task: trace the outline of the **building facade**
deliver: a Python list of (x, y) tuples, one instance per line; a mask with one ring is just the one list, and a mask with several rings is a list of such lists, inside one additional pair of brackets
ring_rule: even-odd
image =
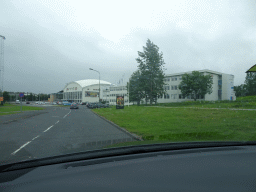
[[(200, 70), (199, 72), (205, 75), (211, 75), (212, 79), (213, 79), (212, 92), (211, 94), (207, 94), (203, 96), (198, 96), (197, 100), (213, 101), (220, 100), (236, 100), (234, 88), (234, 75), (221, 73), (219, 72), (208, 70)], [(71, 82), (66, 85), (63, 90), (63, 100), (67, 100), (77, 102), (99, 102), (99, 80), (93, 79), (89, 79), (87, 80), (83, 80)], [(158, 98), (157, 102), (162, 103), (177, 102), (190, 101), (194, 100), (193, 96), (183, 97), (181, 91), (177, 88), (182, 79), (182, 75), (186, 73), (190, 74), (192, 71), (188, 72), (171, 74), (166, 75), (164, 79), (165, 83), (164, 87), (167, 93), (161, 96), (163, 97)], [(128, 91), (126, 86), (116, 86), (106, 81), (100, 80), (100, 97), (102, 101), (107, 101), (111, 105), (116, 105), (116, 96), (124, 96), (125, 101), (125, 105), (128, 105)], [(130, 102), (129, 105), (133, 105), (133, 102)]]
[(111, 85), (111, 83), (106, 81), (100, 80), (100, 96), (99, 93), (99, 80), (95, 79), (86, 79), (88, 80), (83, 80), (71, 82), (67, 84), (66, 85), (63, 90), (63, 99), (64, 101), (79, 102), (98, 102), (99, 100), (99, 95), (102, 100), (103, 90), (107, 88)]
[[(109, 102), (110, 105), (116, 105), (116, 97), (119, 96), (124, 96), (124, 105), (128, 105), (128, 91), (126, 86), (110, 86), (108, 90), (107, 88), (103, 94), (105, 94), (105, 97), (103, 98), (105, 101)], [(129, 105), (131, 105), (134, 103), (130, 102)]]
[[(236, 100), (236, 98), (234, 88), (234, 75), (221, 73), (219, 72), (208, 70), (199, 70), (199, 72), (205, 75), (211, 75), (212, 79), (213, 79), (212, 92), (211, 94), (207, 94), (204, 96), (200, 96), (196, 99), (198, 100), (213, 101), (220, 100)], [(182, 79), (182, 75), (186, 74), (185, 73), (189, 74), (193, 72), (191, 70), (190, 72), (178, 73), (173, 74), (169, 74), (165, 76), (165, 83), (166, 85), (164, 87), (167, 93), (167, 94), (163, 95), (161, 99), (160, 97), (157, 102), (161, 103), (172, 102), (178, 102), (194, 100), (193, 96), (183, 97), (181, 92), (182, 91), (178, 89), (178, 85), (179, 85)]]

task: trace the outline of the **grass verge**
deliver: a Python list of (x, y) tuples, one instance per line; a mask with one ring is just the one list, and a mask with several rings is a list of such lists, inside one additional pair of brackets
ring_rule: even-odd
[[(244, 111), (223, 109), (221, 110), (211, 109), (205, 110), (201, 109), (181, 108), (160, 108), (137, 106), (132, 106), (117, 110), (116, 108), (94, 109), (93, 111), (129, 131), (142, 137), (144, 141), (149, 143), (170, 142), (199, 141), (245, 141), (256, 140), (256, 111)], [(127, 144), (119, 144), (123, 146)]]
[[(208, 108), (229, 108), (248, 109), (256, 109), (256, 96), (248, 96), (246, 97), (238, 97), (236, 101), (230, 101), (226, 100), (222, 101), (189, 101), (181, 102), (163, 103), (159, 103), (153, 106), (173, 107), (189, 107)], [(142, 105), (145, 106), (147, 105)]]
[[(5, 104), (2, 106), (0, 106), (0, 115), (7, 115), (12, 114), (19, 113), (21, 108), (20, 105), (9, 104)], [(41, 107), (27, 106), (22, 106), (22, 111), (31, 111), (38, 110), (42, 110), (45, 109)]]

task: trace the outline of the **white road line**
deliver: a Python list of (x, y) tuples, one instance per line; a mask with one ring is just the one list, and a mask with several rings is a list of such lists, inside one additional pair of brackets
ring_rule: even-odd
[(59, 121), (59, 120), (55, 123), (56, 125)]
[(37, 136), (32, 139), (32, 141), (39, 137), (40, 135)]
[(32, 141), (29, 141), (23, 145), (18, 149), (11, 154), (12, 155), (14, 155), (20, 150), (30, 143)]
[(51, 126), (44, 131), (45, 132), (52, 128), (53, 126), (54, 125)]
[(68, 115), (69, 115), (71, 111), (70, 109), (70, 112), (63, 117), (64, 118)]

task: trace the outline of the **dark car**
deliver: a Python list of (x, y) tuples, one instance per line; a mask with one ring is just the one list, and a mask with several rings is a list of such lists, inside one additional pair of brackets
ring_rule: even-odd
[(98, 103), (96, 104), (97, 108), (104, 108), (104, 104), (100, 103)]
[(87, 103), (86, 102), (82, 102), (81, 106), (82, 105), (86, 105)]
[(77, 103), (72, 103), (70, 107), (70, 109), (78, 109), (79, 108)]
[(104, 108), (109, 108), (109, 104), (103, 104)]
[(30, 104), (29, 100), (28, 102), (27, 100), (26, 104)]
[(87, 107), (91, 109), (98, 108), (97, 103), (88, 103)]

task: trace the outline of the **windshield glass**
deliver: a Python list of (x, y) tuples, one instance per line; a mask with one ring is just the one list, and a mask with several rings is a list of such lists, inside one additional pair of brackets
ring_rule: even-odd
[(65, 1), (27, 0), (25, 1), (2, 1), (0, 8), (0, 161), (3, 164), (22, 161), (117, 147), (164, 143), (206, 141), (256, 141), (256, 74), (255, 57), (256, 9), (254, 1), (211, 0), (143, 1)]

